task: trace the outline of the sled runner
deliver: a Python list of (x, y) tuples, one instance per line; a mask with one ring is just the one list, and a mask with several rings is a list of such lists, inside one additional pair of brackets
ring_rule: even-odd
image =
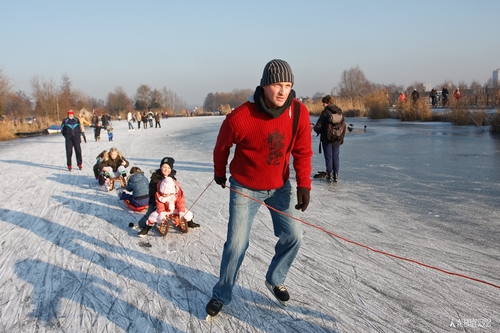
[(183, 218), (180, 218), (179, 215), (171, 215), (162, 221), (162, 223), (158, 226), (158, 230), (161, 236), (164, 237), (167, 235), (171, 223), (175, 225), (180, 228), (180, 229), (183, 233), (187, 233), (188, 231), (188, 225), (187, 221)]

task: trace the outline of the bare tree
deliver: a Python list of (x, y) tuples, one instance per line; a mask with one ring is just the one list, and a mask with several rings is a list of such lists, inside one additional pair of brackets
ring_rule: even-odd
[(65, 74), (61, 77), (62, 83), (59, 90), (59, 95), (58, 99), (59, 105), (60, 110), (65, 111), (72, 109), (76, 106), (75, 105), (73, 98), (71, 87), (71, 81), (69, 77)]
[(161, 92), (162, 92), (162, 105), (165, 109), (170, 110), (177, 112), (180, 112), (186, 108), (186, 104), (185, 101), (181, 98), (174, 92), (164, 87)]
[(33, 103), (30, 98), (30, 97), (26, 95), (23, 91), (19, 91), (16, 93), (9, 93), (7, 97), (5, 102), (4, 107), (5, 114), (9, 114), (14, 115), (17, 117), (25, 117), (29, 116), (33, 114)]
[(136, 108), (139, 109), (144, 109), (148, 110), (151, 104), (152, 97), (151, 94), (152, 90), (150, 86), (143, 84), (137, 88), (136, 95), (135, 94)]
[(9, 78), (4, 75), (3, 76), (3, 71), (4, 70), (0, 69), (0, 115), (3, 115), (4, 110), (4, 106), (5, 104), (11, 88), (9, 80)]
[(230, 93), (222, 92), (212, 93), (208, 93), (204, 101), (203, 108), (209, 111), (220, 111), (223, 105), (229, 106), (231, 109), (236, 107), (244, 103), (254, 92), (250, 89), (235, 89)]
[(35, 100), (36, 105), (35, 112), (42, 115), (42, 116), (55, 118), (60, 120), (59, 110), (58, 97), (58, 90), (52, 79), (49, 81), (40, 80), (39, 76), (34, 76), (31, 80), (32, 94)]
[(217, 111), (217, 107), (216, 103), (215, 96), (213, 93), (209, 93), (205, 98), (203, 105), (203, 109), (210, 111)]
[(362, 70), (357, 66), (348, 70), (344, 70), (341, 76), (341, 80), (339, 84), (340, 95), (343, 97), (353, 98), (362, 97), (369, 93), (371, 89), (371, 84), (366, 78)]
[(118, 114), (122, 111), (127, 110), (133, 110), (133, 103), (126, 93), (122, 87), (119, 86), (115, 88), (115, 93), (109, 93), (108, 96), (106, 106), (110, 112), (114, 114)]
[(152, 90), (150, 94), (151, 100), (150, 108), (154, 109), (158, 109), (162, 107), (163, 107), (163, 97), (162, 93), (155, 88), (155, 89)]
[(312, 100), (316, 102), (322, 100), (322, 98), (326, 96), (326, 94), (322, 92), (317, 92), (312, 96)]

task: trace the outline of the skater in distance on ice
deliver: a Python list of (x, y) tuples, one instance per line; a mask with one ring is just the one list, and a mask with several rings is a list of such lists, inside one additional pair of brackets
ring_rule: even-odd
[[(320, 115), (313, 129), (320, 137), (320, 153), (322, 147), (326, 168), (326, 178), (328, 182), (338, 182), (338, 177), (340, 160), (339, 156), (340, 150), (340, 145), (343, 144), (346, 128), (344, 117), (341, 109), (334, 104), (334, 98), (330, 95), (323, 97), (322, 102), (324, 109)], [(336, 115), (340, 121), (333, 124), (331, 123), (332, 115)]]
[[(294, 97), (295, 93), (292, 89), (294, 78), (291, 68), (285, 60), (273, 59), (265, 65), (260, 84), (248, 101), (227, 115), (220, 128), (213, 153), (214, 165), (214, 181), (223, 188), (227, 187), (226, 168), (231, 147), (235, 144), (235, 151), (229, 167), (230, 174), (229, 185), (234, 190), (261, 201), (280, 212), (269, 209), (275, 234), (278, 238), (275, 248), (275, 252), (265, 276), (265, 284), (275, 298), (284, 305), (289, 300), (290, 296), (284, 283), (288, 272), (301, 246), (303, 235), (301, 223), (279, 212), (294, 216), (298, 215), (297, 210), (305, 211), (309, 203), (311, 186), (310, 178), (312, 159), (310, 120), (307, 108)], [(212, 291), (212, 298), (206, 306), (206, 312), (211, 316), (217, 315), (223, 306), (230, 304), (237, 274), (249, 244), (249, 236), (254, 218), (260, 207), (259, 203), (233, 191), (229, 191), (229, 216), (227, 238), (223, 249), (219, 279)], [(290, 179), (290, 156), (293, 156), (293, 164), (296, 176), (297, 190), (292, 189)]]
[(81, 135), (82, 133), (80, 121), (74, 117), (74, 111), (70, 109), (67, 113), (67, 118), (64, 119), (61, 125), (61, 133), (65, 139), (66, 157), (68, 170), (71, 171), (72, 169), (72, 154), (74, 149), (76, 155), (77, 165), (80, 170), (82, 169), (82, 162), (81, 139)]

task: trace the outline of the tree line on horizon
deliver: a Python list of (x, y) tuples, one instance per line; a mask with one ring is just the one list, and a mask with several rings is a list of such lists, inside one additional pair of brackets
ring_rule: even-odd
[[(386, 91), (389, 96), (387, 101), (391, 104), (395, 104), (400, 92), (404, 92), (406, 96), (410, 96), (412, 91), (416, 89), (423, 98), (428, 93), (425, 88), (426, 83), (417, 81), (405, 88), (403, 85), (391, 84), (379, 84), (369, 81), (362, 70), (358, 66), (342, 71), (339, 84), (335, 87), (328, 93), (335, 97), (357, 101), (363, 100), (372, 94), (377, 91)], [(203, 104), (203, 109), (207, 111), (218, 112), (228, 109), (234, 108), (245, 102), (250, 95), (254, 92), (252, 89), (244, 89), (231, 92), (211, 92), (207, 94)], [(494, 86), (491, 77), (488, 81), (482, 84), (475, 80), (468, 85), (461, 80), (456, 86), (451, 80), (446, 80), (442, 83), (433, 87), (440, 91), (442, 87), (447, 86), (448, 90), (452, 92), (458, 87), (464, 94), (489, 95), (494, 96), (498, 86)], [(318, 92), (311, 96), (301, 96), (300, 98), (304, 101), (311, 99), (314, 102), (318, 102), (327, 94), (323, 92)], [(495, 98), (486, 99), (485, 103), (493, 105)], [(473, 101), (477, 103), (477, 98)]]
[(30, 96), (23, 91), (13, 92), (9, 80), (0, 70), (0, 116), (6, 116), (21, 120), (29, 116), (42, 117), (54, 120), (60, 120), (66, 116), (66, 111), (70, 109), (78, 111), (84, 108), (96, 111), (99, 115), (106, 114), (114, 116), (125, 114), (129, 111), (144, 111), (154, 109), (166, 111), (170, 114), (182, 113), (186, 108), (186, 102), (174, 92), (164, 87), (160, 90), (141, 83), (133, 97), (129, 97), (121, 86), (117, 86), (113, 92), (109, 92), (105, 101), (91, 97), (78, 90), (73, 89), (70, 78), (64, 74), (61, 79), (61, 85), (57, 86), (53, 80), (44, 80), (37, 76), (33, 77), (31, 81), (32, 92)]
[[(72, 88), (71, 81), (67, 75), (62, 75), (60, 87), (52, 80), (46, 81), (35, 75), (31, 81), (31, 96), (22, 91), (13, 92), (8, 78), (0, 70), (0, 116), (4, 115), (21, 118), (29, 116), (45, 117), (58, 120), (64, 117), (69, 109), (79, 110), (83, 107), (116, 116), (129, 111), (156, 109), (167, 112), (172, 115), (183, 114), (186, 108), (186, 102), (174, 92), (164, 87), (159, 90), (143, 83), (138, 87), (134, 96), (130, 98), (121, 86), (117, 86), (114, 91), (108, 93), (106, 100), (96, 99)], [(375, 91), (385, 90), (389, 97), (389, 102), (397, 100), (398, 92), (405, 92), (407, 96), (415, 89), (422, 94), (426, 94), (425, 83), (421, 82), (416, 82), (405, 88), (401, 85), (391, 84), (379, 84), (369, 81), (362, 70), (357, 66), (342, 72), (339, 84), (329, 92), (333, 96), (354, 101), (358, 104)], [(232, 109), (245, 102), (249, 95), (253, 94), (253, 89), (236, 89), (231, 92), (209, 92), (204, 100), (202, 111), (228, 113)], [(486, 96), (486, 101), (480, 102), (494, 105), (495, 98), (488, 99), (489, 94), (495, 94), (499, 86), (494, 86), (491, 78), (485, 83), (481, 84), (475, 80), (469, 85), (462, 81), (456, 85), (448, 80), (434, 87), (439, 88), (446, 85), (451, 92), (458, 86), (463, 93), (469, 91), (476, 94), (475, 104), (479, 103), (477, 95)], [(327, 94), (318, 92), (311, 96), (300, 97), (304, 100), (311, 100), (316, 103)]]

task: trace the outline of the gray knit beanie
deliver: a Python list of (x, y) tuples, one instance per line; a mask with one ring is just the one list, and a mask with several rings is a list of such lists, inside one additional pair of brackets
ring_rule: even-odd
[(294, 83), (294, 77), (290, 65), (286, 61), (278, 59), (274, 59), (267, 63), (264, 69), (262, 78), (260, 84), (261, 87), (278, 82), (289, 82)]

